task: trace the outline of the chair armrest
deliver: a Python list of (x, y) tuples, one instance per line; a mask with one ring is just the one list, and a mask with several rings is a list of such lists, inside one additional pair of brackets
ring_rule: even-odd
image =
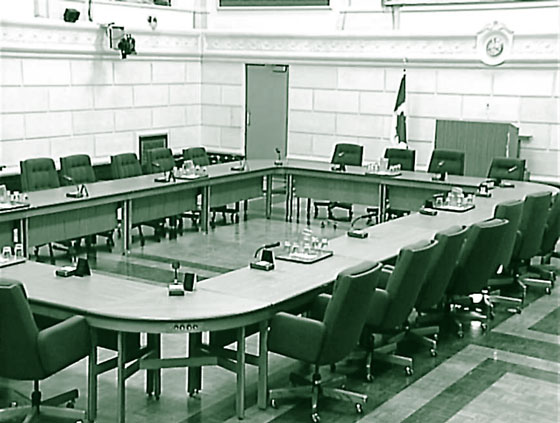
[(85, 318), (80, 316), (74, 316), (55, 325), (40, 331), (38, 337), (38, 347), (41, 360), (44, 369), (47, 373), (52, 374), (83, 358), (89, 354), (90, 346), (90, 330)]
[(270, 330), (268, 340), (268, 346), (270, 351), (281, 354), (285, 356), (311, 363), (316, 361), (322, 348), (323, 340), (326, 330), (323, 322), (300, 316), (296, 316), (286, 313), (279, 313), (270, 321)]
[(311, 305), (309, 317), (312, 319), (319, 321), (322, 321), (324, 316), (325, 311), (330, 301), (332, 296), (328, 294), (320, 294), (312, 303)]
[(379, 277), (377, 287), (383, 289), (385, 289), (387, 285), (389, 278), (393, 272), (395, 267), (391, 265), (385, 264), (384, 264), (381, 270), (381, 272), (379, 272)]
[(376, 288), (372, 300), (370, 308), (366, 322), (367, 325), (376, 326), (382, 321), (386, 313), (386, 310), (390, 299), (389, 294), (385, 289)]

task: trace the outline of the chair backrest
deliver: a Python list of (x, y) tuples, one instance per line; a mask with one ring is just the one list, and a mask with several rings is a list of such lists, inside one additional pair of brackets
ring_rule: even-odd
[(388, 330), (401, 326), (412, 310), (422, 287), (426, 280), (427, 272), (438, 242), (434, 240), (430, 241), (422, 241), (402, 248), (397, 258), (394, 269), (386, 284), (386, 288), (389, 298), (389, 302), (384, 316), (379, 326), (380, 330)]
[[(77, 154), (60, 158), (61, 166), (62, 184), (67, 185), (96, 182), (96, 178), (94, 170), (89, 156), (85, 154)], [(64, 175), (72, 178), (73, 182), (64, 179)]]
[(123, 153), (117, 155), (111, 156), (111, 171), (113, 179), (118, 179), (137, 176), (142, 175), (142, 171), (141, 166), (139, 162), (135, 153)]
[(519, 260), (527, 260), (539, 254), (545, 229), (551, 202), (551, 192), (541, 192), (532, 194), (526, 196), (524, 203), (521, 221), (519, 226), (520, 236), (519, 248), (514, 253), (514, 259)]
[(26, 192), (37, 191), (45, 189), (58, 188), (60, 185), (54, 161), (50, 158), (32, 158), (20, 162), (21, 183), (22, 191)]
[(191, 147), (183, 150), (183, 156), (184, 160), (192, 160), (195, 166), (210, 166), (210, 161), (208, 155), (204, 147)]
[(499, 179), (516, 180), (520, 181), (524, 179), (526, 161), (522, 159), (499, 157), (493, 157), (488, 173), (489, 178)]
[(433, 173), (439, 173), (446, 172), (452, 175), (464, 175), (464, 166), (465, 154), (463, 151), (453, 150), (435, 149), (432, 154), (429, 166), (428, 172)]
[(504, 202), (497, 205), (494, 211), (494, 217), (500, 219), (505, 219), (508, 221), (502, 244), (502, 248), (498, 252), (499, 256), (498, 263), (508, 269), (509, 267), (515, 247), (520, 240), (520, 236), (519, 227), (523, 210), (523, 200), (514, 200), (512, 201)]
[(560, 194), (556, 194), (556, 195), (553, 201), (553, 204), (549, 211), (546, 225), (541, 245), (541, 249), (540, 253), (543, 255), (553, 252), (560, 236)]
[(0, 376), (18, 380), (28, 380), (41, 379), (44, 373), (40, 360), (38, 345), (38, 330), (28, 303), (24, 288), (20, 282), (9, 279), (0, 278)]
[(469, 227), (466, 237), (466, 240), (460, 253), (458, 262), (453, 274), (449, 287), (448, 292), (453, 295), (466, 295), (479, 293), (487, 287), (487, 283), (489, 278), (494, 275), (499, 265), (498, 263), (499, 257), (498, 251), (503, 247), (503, 236), (507, 228), (508, 220), (492, 218), (488, 220), (474, 224)]
[(333, 363), (340, 360), (348, 355), (356, 345), (362, 331), (375, 289), (378, 283), (379, 275), (382, 265), (377, 263), (365, 262), (340, 272), (335, 282), (333, 294), (325, 311), (323, 321), (326, 327), (326, 331), (322, 347), (316, 364), (324, 364)]
[(399, 164), (401, 165), (401, 170), (414, 171), (415, 167), (415, 150), (407, 149), (387, 148), (383, 156), (389, 160), (389, 166), (393, 166)]
[(336, 144), (333, 155), (331, 161), (332, 164), (341, 164), (348, 165), (361, 166), (363, 157), (363, 146), (356, 144), (344, 143)]
[(151, 149), (145, 151), (146, 159), (146, 172), (149, 173), (165, 172), (169, 171), (175, 167), (175, 162), (171, 148), (159, 147)]
[(416, 301), (415, 306), (418, 311), (428, 310), (441, 302), (444, 297), (452, 275), (458, 261), (461, 249), (465, 241), (468, 228), (464, 228), (459, 226), (455, 226), (437, 233), (434, 238), (438, 243), (433, 254), (432, 261), (428, 268), (426, 279)]

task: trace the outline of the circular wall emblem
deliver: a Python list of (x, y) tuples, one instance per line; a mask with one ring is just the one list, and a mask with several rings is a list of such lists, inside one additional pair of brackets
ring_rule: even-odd
[(477, 34), (477, 50), (481, 61), (487, 65), (494, 66), (501, 64), (506, 60), (510, 52), (513, 39), (513, 33), (502, 24), (495, 22), (487, 26)]

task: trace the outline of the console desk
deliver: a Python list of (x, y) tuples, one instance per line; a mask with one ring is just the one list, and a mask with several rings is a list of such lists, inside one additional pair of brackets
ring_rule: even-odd
[[(340, 271), (363, 260), (384, 261), (396, 256), (402, 247), (433, 236), (437, 232), (456, 224), (469, 225), (492, 217), (495, 205), (504, 201), (524, 198), (527, 194), (544, 191), (559, 192), (555, 187), (526, 182), (514, 182), (515, 188), (495, 188), (490, 198), (476, 197), (474, 209), (463, 213), (440, 212), (435, 217), (416, 213), (367, 228), (370, 237), (363, 239), (349, 238), (345, 235), (331, 241), (332, 257), (310, 265), (277, 261), (275, 271), (264, 272), (246, 267), (201, 282), (195, 291), (179, 297), (168, 297), (166, 288), (97, 274), (87, 277), (58, 278), (54, 276), (54, 266), (31, 262), (0, 268), (0, 276), (21, 280), (25, 285), (34, 312), (60, 318), (76, 314), (86, 316), (95, 339), (96, 328), (118, 331), (118, 358), (99, 364), (95, 344), (90, 354), (88, 374), (88, 420), (95, 421), (97, 402), (97, 375), (117, 367), (118, 423), (125, 422), (125, 380), (139, 369), (147, 369), (148, 392), (160, 395), (159, 368), (189, 367), (188, 390), (193, 394), (201, 388), (201, 366), (219, 365), (236, 373), (236, 412), (239, 419), (244, 418), (245, 364), (258, 365), (258, 407), (265, 408), (267, 404), (267, 322), (275, 313), (302, 305), (324, 290)], [(123, 222), (127, 235), (136, 217), (170, 216), (184, 207), (195, 205), (197, 195), (201, 192), (206, 225), (210, 205), (261, 196), (264, 177), (267, 190), (265, 213), (270, 216), (271, 175), (284, 175), (288, 177), (287, 203), (291, 209), (294, 195), (340, 200), (338, 192), (345, 192), (344, 201), (383, 205), (388, 194), (392, 204), (416, 207), (435, 192), (449, 191), (453, 186), (461, 186), (466, 192), (473, 192), (483, 178), (451, 177), (446, 182), (432, 181), (431, 175), (419, 172), (403, 172), (400, 176), (384, 178), (364, 174), (363, 168), (350, 168), (344, 173), (330, 171), (327, 163), (292, 161), (280, 167), (263, 161), (248, 161), (248, 170), (241, 172), (230, 171), (229, 164), (209, 167), (209, 177), (192, 181), (161, 184), (153, 182), (153, 175), (89, 184), (90, 197), (71, 200), (64, 195), (73, 187), (30, 193), (31, 206), (26, 209), (0, 213), (0, 229), (10, 226), (9, 222), (18, 221), (28, 245), (98, 232), (101, 225), (112, 226), (116, 221), (115, 207), (124, 207)], [(159, 336), (163, 333), (176, 333), (189, 335), (188, 357), (161, 358)], [(201, 343), (201, 332), (235, 328), (237, 335), (237, 350), (217, 349)], [(148, 333), (148, 348), (131, 364), (127, 364), (124, 337), (125, 332)], [(246, 326), (259, 324), (259, 354), (254, 356), (245, 352)], [(166, 202), (166, 207), (151, 203)], [(324, 189), (332, 184), (337, 189)], [(125, 235), (125, 247), (130, 246)], [(92, 223), (91, 213), (96, 215)]]

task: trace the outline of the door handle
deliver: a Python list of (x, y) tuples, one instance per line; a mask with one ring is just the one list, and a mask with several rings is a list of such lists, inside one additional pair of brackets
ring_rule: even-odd
[(251, 122), (251, 115), (250, 111), (247, 111), (246, 114), (246, 126), (250, 126)]

